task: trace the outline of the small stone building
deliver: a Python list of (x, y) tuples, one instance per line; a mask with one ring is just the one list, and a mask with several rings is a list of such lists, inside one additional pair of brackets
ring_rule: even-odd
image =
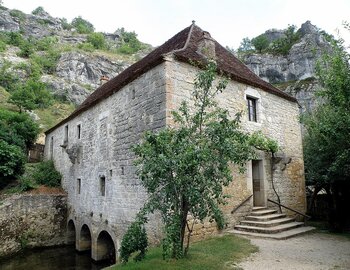
[[(298, 105), (295, 99), (259, 78), (232, 54), (212, 38), (209, 34), (193, 24), (177, 34), (162, 45), (115, 77), (102, 85), (94, 92), (68, 117), (46, 132), (45, 158), (53, 159), (57, 168), (63, 175), (62, 185), (68, 194), (68, 241), (75, 241), (77, 250), (92, 249), (92, 257), (96, 260), (105, 259), (111, 249), (118, 250), (124, 233), (145, 201), (147, 196), (135, 174), (134, 157), (131, 147), (139, 141), (146, 130), (156, 131), (172, 124), (171, 112), (179, 107), (181, 101), (190, 97), (198, 67), (194, 66), (194, 62), (204, 63), (209, 58), (215, 60), (220, 71), (230, 79), (225, 91), (218, 96), (219, 105), (229, 110), (232, 116), (239, 111), (243, 112), (242, 127), (249, 132), (259, 131), (276, 140), (282, 148), (281, 161), (275, 165), (274, 182), (282, 203), (305, 213), (305, 195), (303, 157)], [(225, 190), (233, 196), (223, 209), (228, 223), (231, 227), (254, 206), (267, 205), (267, 198), (277, 200), (271, 186), (271, 159), (269, 155), (261, 153), (259, 158), (248, 163), (246, 174), (233, 173), (235, 181)], [(198, 239), (217, 233), (215, 224), (206, 223), (196, 225), (194, 237)], [(157, 242), (162, 231), (160, 221), (155, 215), (147, 225), (150, 238)], [(238, 205), (242, 205), (236, 212), (231, 213)]]

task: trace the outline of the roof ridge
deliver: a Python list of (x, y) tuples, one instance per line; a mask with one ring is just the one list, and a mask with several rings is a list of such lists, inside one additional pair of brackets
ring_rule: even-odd
[(186, 41), (183, 47), (179, 49), (176, 49), (162, 55), (165, 56), (170, 55), (174, 53), (179, 52), (186, 50), (190, 41), (194, 26), (195, 26), (195, 21), (193, 20), (191, 25), (190, 28)]

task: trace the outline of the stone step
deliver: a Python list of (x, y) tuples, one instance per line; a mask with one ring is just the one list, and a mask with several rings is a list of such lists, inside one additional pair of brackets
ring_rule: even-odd
[(240, 225), (236, 225), (234, 228), (234, 229), (242, 231), (246, 231), (251, 232), (269, 234), (273, 234), (278, 233), (284, 231), (302, 226), (305, 223), (301, 222), (288, 222), (290, 223), (275, 226), (271, 227), (260, 227), (256, 226)]
[(255, 216), (246, 216), (246, 220), (265, 221), (272, 220), (286, 217), (286, 215), (284, 214), (271, 214), (271, 215)]
[(264, 210), (268, 208), (264, 206), (256, 206), (252, 208), (253, 211), (262, 210)]
[(285, 224), (291, 222), (295, 221), (294, 220), (293, 218), (278, 218), (280, 219), (276, 219), (264, 221), (244, 220), (240, 221), (241, 225), (253, 226), (258, 227), (270, 227)]
[(262, 210), (252, 211), (250, 215), (255, 216), (259, 216), (272, 214), (277, 213), (277, 210), (271, 209), (265, 209), (267, 210)]
[(226, 231), (229, 233), (233, 233), (239, 235), (249, 236), (253, 237), (271, 239), (282, 240), (286, 239), (303, 234), (309, 232), (310, 232), (315, 229), (314, 227), (310, 227), (308, 227), (304, 226), (292, 229), (273, 234), (261, 233), (243, 231), (232, 229), (234, 230)]

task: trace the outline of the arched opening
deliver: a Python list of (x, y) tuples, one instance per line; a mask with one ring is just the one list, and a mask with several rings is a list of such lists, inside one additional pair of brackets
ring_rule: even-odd
[(116, 251), (114, 243), (112, 238), (108, 232), (106, 231), (101, 231), (97, 239), (96, 259), (95, 260), (97, 261), (106, 260), (113, 264), (116, 262)]
[(75, 244), (76, 238), (76, 230), (73, 220), (69, 220), (68, 224), (67, 225), (67, 237), (66, 241), (68, 245), (72, 245)]
[(89, 227), (85, 224), (84, 224), (81, 229), (80, 233), (80, 237), (78, 242), (77, 249), (79, 251), (84, 251), (91, 250), (91, 233)]

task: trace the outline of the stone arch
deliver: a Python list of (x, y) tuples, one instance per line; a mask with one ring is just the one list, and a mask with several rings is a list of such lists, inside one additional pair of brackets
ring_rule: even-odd
[(77, 244), (77, 250), (80, 251), (84, 251), (91, 250), (91, 239), (92, 239), (91, 235), (91, 231), (89, 227), (86, 224), (82, 224), (84, 225), (81, 227), (79, 238)]
[(114, 242), (111, 236), (107, 231), (103, 230), (99, 234), (97, 238), (96, 245), (96, 249), (93, 260), (94, 259), (96, 261), (107, 260), (111, 262), (113, 265), (116, 261), (116, 250)]
[(71, 218), (68, 222), (67, 227), (67, 236), (66, 240), (67, 244), (71, 245), (75, 244), (76, 240), (76, 228), (73, 220)]

